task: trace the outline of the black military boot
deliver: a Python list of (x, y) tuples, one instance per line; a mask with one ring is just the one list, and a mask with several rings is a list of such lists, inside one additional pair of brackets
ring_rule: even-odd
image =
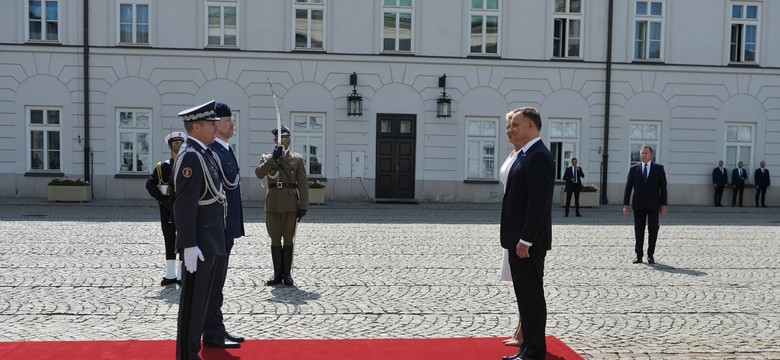
[(274, 273), (272, 277), (266, 282), (266, 286), (274, 286), (282, 283), (282, 246), (271, 246), (271, 251)]
[(291, 270), (293, 259), (293, 254), (294, 246), (283, 246), (282, 255), (282, 272), (283, 276), (282, 280), (284, 285), (295, 287), (295, 284), (291, 276)]

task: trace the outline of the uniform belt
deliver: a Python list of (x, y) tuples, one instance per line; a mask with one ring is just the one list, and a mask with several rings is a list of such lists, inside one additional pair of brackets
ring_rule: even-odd
[(297, 183), (290, 183), (276, 182), (269, 187), (271, 188), (275, 188), (279, 189), (286, 188), (295, 188), (297, 187)]

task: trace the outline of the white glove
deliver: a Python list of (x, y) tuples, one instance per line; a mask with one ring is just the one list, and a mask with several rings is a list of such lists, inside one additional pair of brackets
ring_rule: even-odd
[(197, 269), (197, 263), (198, 259), (201, 261), (206, 261), (200, 249), (196, 246), (193, 247), (189, 247), (184, 249), (184, 261), (185, 269), (190, 273), (194, 273)]

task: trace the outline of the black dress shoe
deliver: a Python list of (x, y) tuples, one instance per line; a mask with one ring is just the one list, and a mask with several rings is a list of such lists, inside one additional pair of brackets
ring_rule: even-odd
[(274, 274), (267, 282), (266, 280), (266, 286), (274, 286), (282, 283), (282, 277), (277, 275), (278, 274)]
[(567, 212), (566, 214), (565, 212), (564, 217), (568, 217), (569, 216)]
[(241, 344), (237, 342), (229, 340), (230, 339), (223, 338), (221, 342), (218, 340), (203, 340), (203, 344), (205, 347), (228, 348), (240, 348)]
[(642, 262), (642, 258), (638, 258), (640, 257), (636, 258), (633, 262), (635, 264), (643, 263)]
[(576, 217), (582, 217), (582, 215), (578, 213), (577, 215), (576, 213)]
[(654, 264), (655, 262), (653, 257), (648, 257), (648, 264)]
[(164, 277), (159, 285), (164, 286), (175, 284), (177, 283), (177, 279), (175, 278), (169, 279)]
[(762, 205), (762, 207), (768, 207), (766, 205)]
[(243, 337), (237, 336), (233, 336), (227, 333), (225, 333), (225, 339), (228, 340), (238, 343), (241, 343), (245, 341), (245, 338)]
[(295, 284), (290, 274), (287, 274), (283, 276), (282, 280), (283, 284), (288, 286), (295, 287)]

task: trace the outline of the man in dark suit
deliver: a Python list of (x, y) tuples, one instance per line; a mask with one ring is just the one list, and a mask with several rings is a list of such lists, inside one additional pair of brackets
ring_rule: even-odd
[(771, 184), (769, 171), (765, 167), (765, 161), (760, 161), (760, 168), (756, 169), (754, 176), (754, 180), (756, 188), (755, 201), (756, 207), (760, 206), (759, 205), (759, 198), (762, 207), (766, 207), (765, 202), (766, 191)]
[(229, 106), (221, 102), (216, 102), (215, 111), (220, 120), (216, 122), (217, 131), (215, 142), (208, 146), (220, 160), (224, 188), (226, 193), (227, 209), (225, 234), (226, 248), (226, 256), (220, 258), (216, 266), (216, 273), (203, 330), (203, 346), (226, 348), (238, 348), (243, 341), (243, 337), (231, 335), (226, 331), (221, 308), (223, 304), (223, 289), (226, 279), (230, 255), (235, 239), (244, 235), (244, 226), (241, 195), (239, 167), (238, 162), (228, 141), (235, 134), (235, 123)]
[(719, 167), (714, 168), (712, 174), (712, 182), (715, 190), (714, 197), (714, 202), (715, 206), (723, 206), (721, 202), (725, 186), (728, 184), (728, 172), (724, 165), (723, 160), (720, 160), (718, 166)]
[(216, 140), (216, 123), (219, 119), (214, 111), (215, 100), (180, 112), (188, 137), (186, 144), (177, 155), (174, 166), (174, 182), (176, 197), (174, 204), (174, 221), (176, 225), (176, 249), (183, 253), (184, 266), (177, 324), (176, 359), (201, 359), (198, 354), (201, 349), (200, 339), (203, 332), (204, 320), (216, 272), (216, 266), (226, 254), (224, 214), (226, 210), (219, 160), (207, 146)]
[(523, 145), (511, 167), (507, 179), (501, 214), (500, 233), (501, 247), (508, 249), (510, 269), (522, 324), (522, 333), (524, 341), (517, 354), (503, 357), (504, 360), (533, 359), (544, 359), (546, 354), (545, 333), (547, 314), (543, 283), (545, 254), (551, 247), (552, 228), (551, 223), (551, 207), (555, 175), (554, 164), (550, 152), (539, 136), (542, 125), (540, 113), (534, 108), (526, 107), (511, 111), (506, 116), (510, 121), (505, 131), (511, 143)]
[(581, 179), (585, 176), (580, 166), (577, 166), (577, 158), (572, 158), (571, 162), (572, 166), (568, 167), (564, 175), (563, 180), (566, 182), (565, 187), (566, 194), (565, 217), (568, 217), (572, 195), (574, 195), (576, 216), (581, 217), (579, 206), (579, 197), (582, 187)]
[(743, 195), (745, 183), (748, 178), (747, 170), (743, 168), (743, 162), (739, 160), (738, 164), (738, 168), (733, 170), (732, 175), (732, 185), (733, 189), (732, 194), (732, 207), (736, 206), (738, 197), (739, 201), (739, 206), (743, 208)]
[(643, 254), (645, 226), (647, 225), (648, 233), (648, 247), (647, 252), (649, 264), (655, 264), (654, 254), (659, 226), (659, 214), (664, 215), (667, 210), (667, 183), (665, 171), (663, 166), (652, 161), (654, 154), (652, 148), (648, 146), (643, 146), (640, 151), (640, 162), (629, 168), (624, 195), (623, 210), (624, 215), (630, 214), (629, 205), (630, 200), (634, 212), (635, 244), (636, 257), (634, 261), (635, 265), (642, 262)]

